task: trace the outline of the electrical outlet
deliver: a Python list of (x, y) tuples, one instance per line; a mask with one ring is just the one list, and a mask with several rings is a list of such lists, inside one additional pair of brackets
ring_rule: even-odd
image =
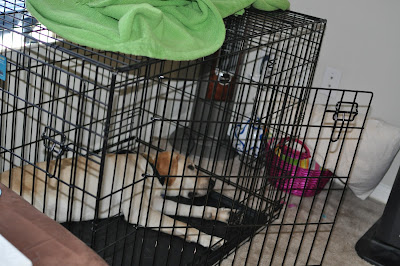
[(322, 88), (334, 89), (338, 89), (339, 87), (340, 81), (342, 74), (342, 72), (341, 71), (328, 66), (325, 71), (322, 83)]

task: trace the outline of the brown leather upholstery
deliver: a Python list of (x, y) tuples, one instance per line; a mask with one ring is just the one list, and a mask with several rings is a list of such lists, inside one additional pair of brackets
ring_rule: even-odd
[(0, 233), (19, 250), (32, 261), (33, 265), (107, 265), (105, 261), (91, 249), (62, 226), (37, 210), (18, 195), (0, 183), (2, 194), (0, 197)]

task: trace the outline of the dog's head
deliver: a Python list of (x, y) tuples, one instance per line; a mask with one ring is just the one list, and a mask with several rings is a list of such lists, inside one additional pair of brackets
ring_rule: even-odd
[(198, 197), (205, 196), (210, 189), (214, 186), (214, 182), (208, 177), (203, 176), (199, 174), (192, 160), (185, 156), (176, 152), (172, 153), (168, 151), (166, 152), (159, 153), (156, 162), (156, 166), (157, 170), (161, 176), (166, 178), (166, 196), (176, 196), (180, 195), (187, 198)]

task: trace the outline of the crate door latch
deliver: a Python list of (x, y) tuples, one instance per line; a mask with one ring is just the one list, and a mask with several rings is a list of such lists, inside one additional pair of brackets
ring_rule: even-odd
[[(333, 116), (334, 123), (333, 130), (331, 136), (331, 142), (335, 142), (339, 140), (342, 132), (345, 127), (345, 122), (348, 126), (348, 124), (353, 121), (358, 114), (358, 104), (357, 102), (353, 102), (339, 101), (336, 105), (335, 110)], [(339, 128), (339, 132), (335, 135), (335, 131), (338, 127)]]

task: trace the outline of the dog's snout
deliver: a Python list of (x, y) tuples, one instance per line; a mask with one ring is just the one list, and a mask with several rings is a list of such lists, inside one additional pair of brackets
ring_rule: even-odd
[(213, 189), (215, 185), (215, 181), (211, 179), (210, 178), (209, 184), (209, 188), (208, 186), (209, 190), (212, 190)]

